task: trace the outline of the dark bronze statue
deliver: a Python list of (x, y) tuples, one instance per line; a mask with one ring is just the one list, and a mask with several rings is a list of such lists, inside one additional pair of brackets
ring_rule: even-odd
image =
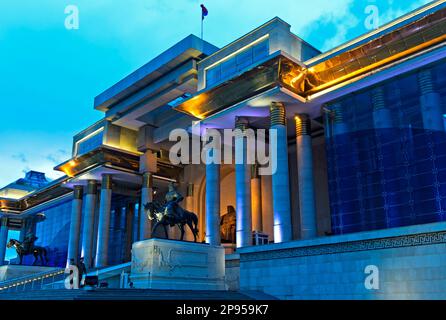
[(232, 206), (227, 206), (227, 211), (221, 218), (220, 224), (221, 236), (222, 242), (227, 243), (236, 243), (236, 212), (234, 207)]
[(10, 240), (7, 245), (7, 248), (11, 248), (14, 247), (20, 260), (18, 265), (21, 265), (24, 256), (30, 255), (34, 255), (34, 259), (33, 266), (40, 260), (42, 267), (48, 263), (47, 255), (47, 251), (44, 247), (35, 246), (34, 243), (38, 238), (33, 235), (31, 235), (26, 237), (23, 243), (17, 240), (13, 239)]
[(163, 226), (166, 238), (169, 239), (167, 228), (168, 226), (173, 227), (177, 225), (181, 232), (181, 240), (184, 240), (185, 230), (185, 225), (188, 225), (194, 236), (194, 241), (197, 242), (198, 230), (198, 217), (193, 213), (182, 208), (179, 204), (184, 198), (175, 188), (172, 182), (169, 186), (169, 191), (166, 195), (165, 200), (166, 200), (165, 205), (162, 205), (157, 202), (148, 203), (144, 206), (150, 220), (156, 220), (156, 222), (152, 229), (152, 233), (154, 234), (159, 226)]

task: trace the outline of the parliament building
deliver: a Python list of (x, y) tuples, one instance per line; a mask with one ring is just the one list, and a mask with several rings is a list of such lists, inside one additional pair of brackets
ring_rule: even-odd
[[(26, 286), (43, 289), (62, 279), (66, 265), (83, 257), (88, 271), (96, 274), (111, 287), (126, 288), (125, 275), (130, 272), (133, 243), (162, 235), (154, 235), (144, 205), (153, 201), (163, 202), (171, 184), (185, 197), (180, 206), (198, 215), (198, 242), (225, 247), (225, 283), (228, 291), (256, 291), (281, 299), (446, 299), (446, 2), (435, 1), (327, 52), (320, 51), (290, 31), (290, 24), (276, 17), (221, 49), (191, 34), (94, 98), (94, 108), (103, 113), (103, 118), (74, 136), (71, 157), (53, 169), (64, 174), (52, 182), (42, 173), (32, 171), (0, 191), (0, 293)], [(183, 129), (192, 134), (192, 127), (199, 124), (202, 129), (275, 130), (277, 155), (273, 159), (276, 170), (271, 176), (258, 174), (262, 164), (172, 164), (168, 153), (175, 142), (168, 138), (173, 129)], [(19, 267), (17, 258), (6, 261), (5, 254), (11, 231), (19, 231), (19, 242), (32, 233), (37, 237), (36, 245), (48, 249), (48, 264), (33, 266), (33, 256), (27, 256)], [(368, 270), (379, 271), (379, 288), (367, 286)], [(179, 230), (171, 227), (168, 238), (179, 240)], [(188, 229), (184, 240), (194, 241), (193, 233)]]

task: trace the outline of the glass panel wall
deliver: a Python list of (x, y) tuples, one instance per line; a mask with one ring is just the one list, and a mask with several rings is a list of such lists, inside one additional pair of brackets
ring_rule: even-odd
[[(443, 125), (432, 128), (431, 123), (439, 119), (443, 120), (443, 115), (446, 111), (446, 64), (430, 66), (432, 85), (427, 94), (421, 90), (419, 71), (405, 75), (366, 91), (356, 93), (328, 105), (326, 115), (327, 119), (326, 138), (331, 213), (333, 233), (339, 234), (435, 222), (446, 220), (446, 133)], [(432, 107), (426, 108), (421, 105), (423, 98), (435, 102)], [(437, 95), (438, 99), (432, 99), (432, 95)]]
[(247, 49), (211, 68), (206, 71), (206, 83), (208, 87), (219, 82), (226, 79), (230, 79), (231, 77), (244, 70), (244, 69), (268, 56), (269, 52), (269, 40), (264, 40), (257, 44), (248, 48)]

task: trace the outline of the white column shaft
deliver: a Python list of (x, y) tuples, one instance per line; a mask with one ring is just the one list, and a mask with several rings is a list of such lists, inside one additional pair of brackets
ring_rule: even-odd
[(96, 261), (96, 267), (104, 267), (108, 265), (108, 253), (109, 247), (110, 229), (111, 207), (112, 194), (112, 190), (107, 188), (101, 188), (100, 204), (99, 213), (98, 236), (97, 242)]
[(317, 236), (316, 212), (315, 206), (314, 189), (313, 166), (312, 145), (312, 139), (310, 135), (302, 135), (297, 137), (296, 141), (297, 143), (297, 158), (298, 172), (299, 194), (299, 201), (301, 224), (301, 237), (304, 239), (313, 238)]
[(236, 244), (238, 248), (252, 245), (252, 227), (251, 204), (251, 187), (250, 183), (251, 177), (251, 166), (247, 164), (247, 147), (246, 138), (242, 135), (236, 137), (235, 142), (235, 158), (243, 161), (243, 163), (235, 164), (236, 188)]
[(217, 246), (221, 244), (220, 225), (220, 164), (208, 163), (206, 165), (206, 243)]
[(274, 239), (275, 243), (279, 243), (293, 240), (292, 239), (291, 214), (290, 193), (289, 178), (288, 155), (288, 151), (286, 127), (287, 126), (279, 124), (271, 127), (272, 130), (276, 130), (277, 134), (277, 146), (271, 146), (277, 148), (277, 159), (271, 159), (276, 162), (277, 171), (272, 176), (273, 212), (274, 210)]

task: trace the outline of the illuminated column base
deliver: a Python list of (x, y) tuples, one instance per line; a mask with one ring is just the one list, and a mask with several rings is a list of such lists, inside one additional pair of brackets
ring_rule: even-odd
[(218, 164), (210, 163), (210, 159), (209, 155), (213, 150), (208, 151), (206, 167), (206, 243), (211, 245), (218, 246), (221, 244), (220, 226), (220, 165)]
[[(252, 245), (252, 227), (251, 204), (251, 186), (250, 182), (251, 178), (251, 166), (247, 164), (247, 142), (244, 134), (238, 134), (235, 138), (235, 157), (240, 163), (235, 163), (236, 193), (236, 244), (237, 248), (248, 246)], [(247, 128), (247, 124), (240, 121), (236, 124), (236, 128), (240, 130), (244, 133)]]
[(277, 171), (272, 176), (272, 192), (274, 219), (274, 242), (279, 243), (293, 240), (292, 239), (291, 212), (289, 178), (288, 155), (288, 149), (286, 123), (285, 106), (280, 103), (272, 103), (270, 111), (271, 113), (271, 129), (276, 131), (277, 135), (277, 146), (270, 146), (277, 149), (277, 158), (271, 160), (276, 162)]
[(7, 242), (8, 233), (7, 220), (6, 218), (0, 218), (0, 265), (4, 265), (5, 261), (6, 248)]
[(97, 241), (96, 262), (95, 266), (99, 268), (104, 267), (108, 265), (108, 252), (109, 248), (110, 228), (111, 209), (112, 191), (112, 180), (110, 175), (104, 175), (102, 179), (100, 202), (99, 215), (98, 236)]
[(67, 267), (72, 259), (76, 264), (79, 259), (79, 245), (81, 228), (82, 210), (83, 194), (83, 190), (82, 186), (75, 186), (73, 195), (71, 216), (70, 227), (69, 242), (68, 246), (67, 263)]
[(315, 203), (314, 188), (313, 163), (311, 129), (311, 119), (305, 114), (295, 116), (296, 126), (296, 140), (297, 156), (298, 176), (299, 198), (299, 202), (301, 226), (301, 239), (307, 239), (317, 237), (317, 227)]

